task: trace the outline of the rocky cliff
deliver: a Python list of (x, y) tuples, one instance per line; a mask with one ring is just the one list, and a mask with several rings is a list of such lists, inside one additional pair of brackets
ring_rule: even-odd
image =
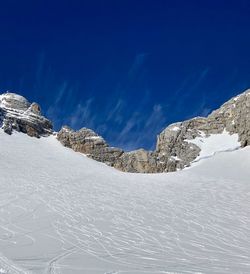
[(77, 131), (64, 127), (60, 130), (57, 136), (58, 140), (64, 145), (81, 152), (96, 160), (103, 162), (120, 170), (128, 172), (142, 172), (146, 173), (167, 172), (175, 171), (178, 169), (182, 169), (187, 166), (199, 156), (201, 148), (191, 141), (198, 137), (207, 137), (214, 134), (221, 134), (225, 131), (231, 134), (237, 134), (242, 147), (246, 146), (250, 144), (250, 90), (248, 90), (238, 96), (233, 98), (224, 104), (217, 110), (213, 111), (208, 117), (198, 117), (182, 122), (175, 123), (169, 126), (157, 136), (157, 143), (155, 151), (148, 151), (141, 149), (129, 152), (125, 152), (121, 149), (109, 147), (102, 137), (90, 130), (85, 128)]
[[(77, 131), (65, 126), (57, 133), (57, 139), (65, 146), (82, 153), (95, 160), (99, 161), (123, 171), (149, 173), (176, 171), (190, 165), (201, 153), (201, 147), (194, 141), (199, 137), (203, 143), (209, 136), (226, 133), (230, 136), (237, 136), (239, 142), (242, 147), (250, 145), (250, 89), (233, 98), (214, 111), (207, 117), (197, 117), (186, 121), (175, 123), (169, 126), (157, 136), (157, 142), (155, 151), (147, 151), (143, 149), (139, 149), (131, 152), (126, 152), (121, 149), (109, 146), (105, 140), (91, 129), (83, 128)], [(6, 133), (11, 134), (13, 130), (20, 131), (36, 137), (45, 136), (52, 134), (52, 123), (41, 114), (41, 110), (39, 105), (35, 103), (30, 103), (22, 96), (12, 93), (0, 94), (0, 120), (2, 128)]]
[(65, 126), (57, 133), (57, 138), (63, 145), (72, 149), (75, 151), (80, 152), (85, 154), (89, 157), (93, 159), (98, 161), (103, 162), (111, 166), (114, 166), (118, 158), (124, 153), (121, 149), (110, 147), (102, 137), (97, 134), (91, 129), (83, 128), (78, 131), (75, 131), (67, 126)]
[(40, 106), (36, 103), (30, 103), (23, 97), (14, 93), (6, 93), (0, 95), (0, 120), (1, 126), (6, 133), (11, 134), (13, 130), (21, 132), (26, 133), (30, 136), (35, 137), (46, 136), (52, 134), (52, 124), (49, 120), (42, 116)]
[(218, 109), (212, 112), (207, 118), (199, 117), (182, 122), (173, 124), (168, 127), (158, 136), (157, 141), (156, 152), (158, 155), (159, 159), (172, 157), (176, 157), (175, 163), (177, 168), (182, 168), (190, 164), (200, 153), (200, 148), (191, 142), (186, 141), (188, 140), (192, 140), (205, 134), (206, 137), (212, 134), (220, 134), (225, 130), (230, 134), (237, 133), (242, 147), (246, 146), (250, 144), (250, 90), (248, 90), (243, 93), (233, 98), (224, 104)]

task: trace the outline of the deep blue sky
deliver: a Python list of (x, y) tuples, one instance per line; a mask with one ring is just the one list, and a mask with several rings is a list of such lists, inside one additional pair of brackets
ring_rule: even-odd
[(89, 0), (73, 1), (58, 0), (44, 1), (9, 0), (0, 2), (0, 92), (10, 90), (20, 93), (32, 101), (36, 101), (41, 104), (44, 114), (54, 121), (55, 129), (57, 130), (65, 123), (76, 129), (86, 126), (92, 128), (105, 137), (110, 144), (128, 149), (154, 147), (157, 134), (170, 123), (200, 115), (206, 115), (226, 100), (250, 86), (250, 0), (226, 1), (221, 0), (199, 1), (138, 0), (130, 1)]

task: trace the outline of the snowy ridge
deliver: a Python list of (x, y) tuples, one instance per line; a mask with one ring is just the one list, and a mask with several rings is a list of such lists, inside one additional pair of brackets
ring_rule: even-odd
[[(190, 169), (168, 174), (132, 174), (120, 172), (64, 147), (53, 136), (37, 139), (21, 133), (15, 133), (10, 136), (0, 131), (0, 178), (1, 182), (0, 203), (0, 249), (3, 255), (16, 266), (36, 274), (48, 273), (67, 274), (105, 274), (109, 273), (130, 274), (199, 273), (250, 273), (250, 242), (250, 221), (249, 217), (250, 199), (249, 167), (250, 157), (250, 148), (241, 149), (236, 151), (218, 154)], [(0, 264), (0, 270), (7, 266)]]

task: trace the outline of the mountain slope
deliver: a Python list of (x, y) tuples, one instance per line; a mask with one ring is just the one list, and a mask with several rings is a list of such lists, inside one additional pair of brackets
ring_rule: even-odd
[(29, 271), (33, 273), (89, 274), (120, 273), (138, 274), (187, 273), (250, 273), (250, 267), (250, 217), (250, 168), (250, 147), (231, 152), (219, 153), (209, 159), (199, 161), (198, 165), (189, 169), (167, 174), (139, 174), (123, 173), (62, 146), (53, 136), (39, 138), (31, 138), (24, 134), (15, 132), (10, 136), (0, 130), (0, 254), (0, 273), (25, 273)]
[[(165, 128), (157, 137), (157, 143), (154, 151), (147, 151), (143, 149), (127, 152), (117, 148), (110, 148), (104, 139), (91, 130), (84, 128), (80, 130), (76, 131), (68, 127), (64, 127), (57, 133), (57, 139), (65, 146), (71, 148), (76, 151), (84, 153), (89, 157), (115, 167), (120, 170), (128, 172), (153, 173), (166, 172), (170, 172), (182, 169), (188, 166), (196, 159), (200, 156), (201, 148), (198, 144), (191, 141), (197, 138), (201, 138), (205, 141), (206, 137), (213, 135), (220, 135), (223, 139), (223, 133), (229, 134), (232, 138), (236, 137), (242, 147), (250, 145), (250, 91), (249, 89), (226, 102), (219, 108), (206, 117), (196, 117), (185, 121), (172, 124)], [(210, 148), (215, 152), (218, 146)], [(217, 151), (221, 151), (220, 147)]]

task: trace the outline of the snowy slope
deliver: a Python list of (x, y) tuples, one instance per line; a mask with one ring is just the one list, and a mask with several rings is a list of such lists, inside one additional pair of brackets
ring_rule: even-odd
[(52, 137), (37, 139), (18, 133), (9, 136), (0, 130), (0, 273), (25, 273), (98, 274), (125, 273), (129, 274), (198, 273), (250, 273), (250, 147), (232, 152), (220, 153), (192, 168), (171, 174), (130, 174), (120, 172), (63, 147)]
[(238, 134), (229, 134), (225, 129), (222, 133), (218, 134), (211, 134), (210, 136), (206, 136), (204, 132), (201, 132), (201, 136), (194, 139), (188, 140), (185, 141), (191, 143), (192, 143), (198, 146), (201, 150), (199, 156), (193, 161), (196, 162), (208, 158), (220, 152), (231, 151), (238, 149), (241, 147)]

